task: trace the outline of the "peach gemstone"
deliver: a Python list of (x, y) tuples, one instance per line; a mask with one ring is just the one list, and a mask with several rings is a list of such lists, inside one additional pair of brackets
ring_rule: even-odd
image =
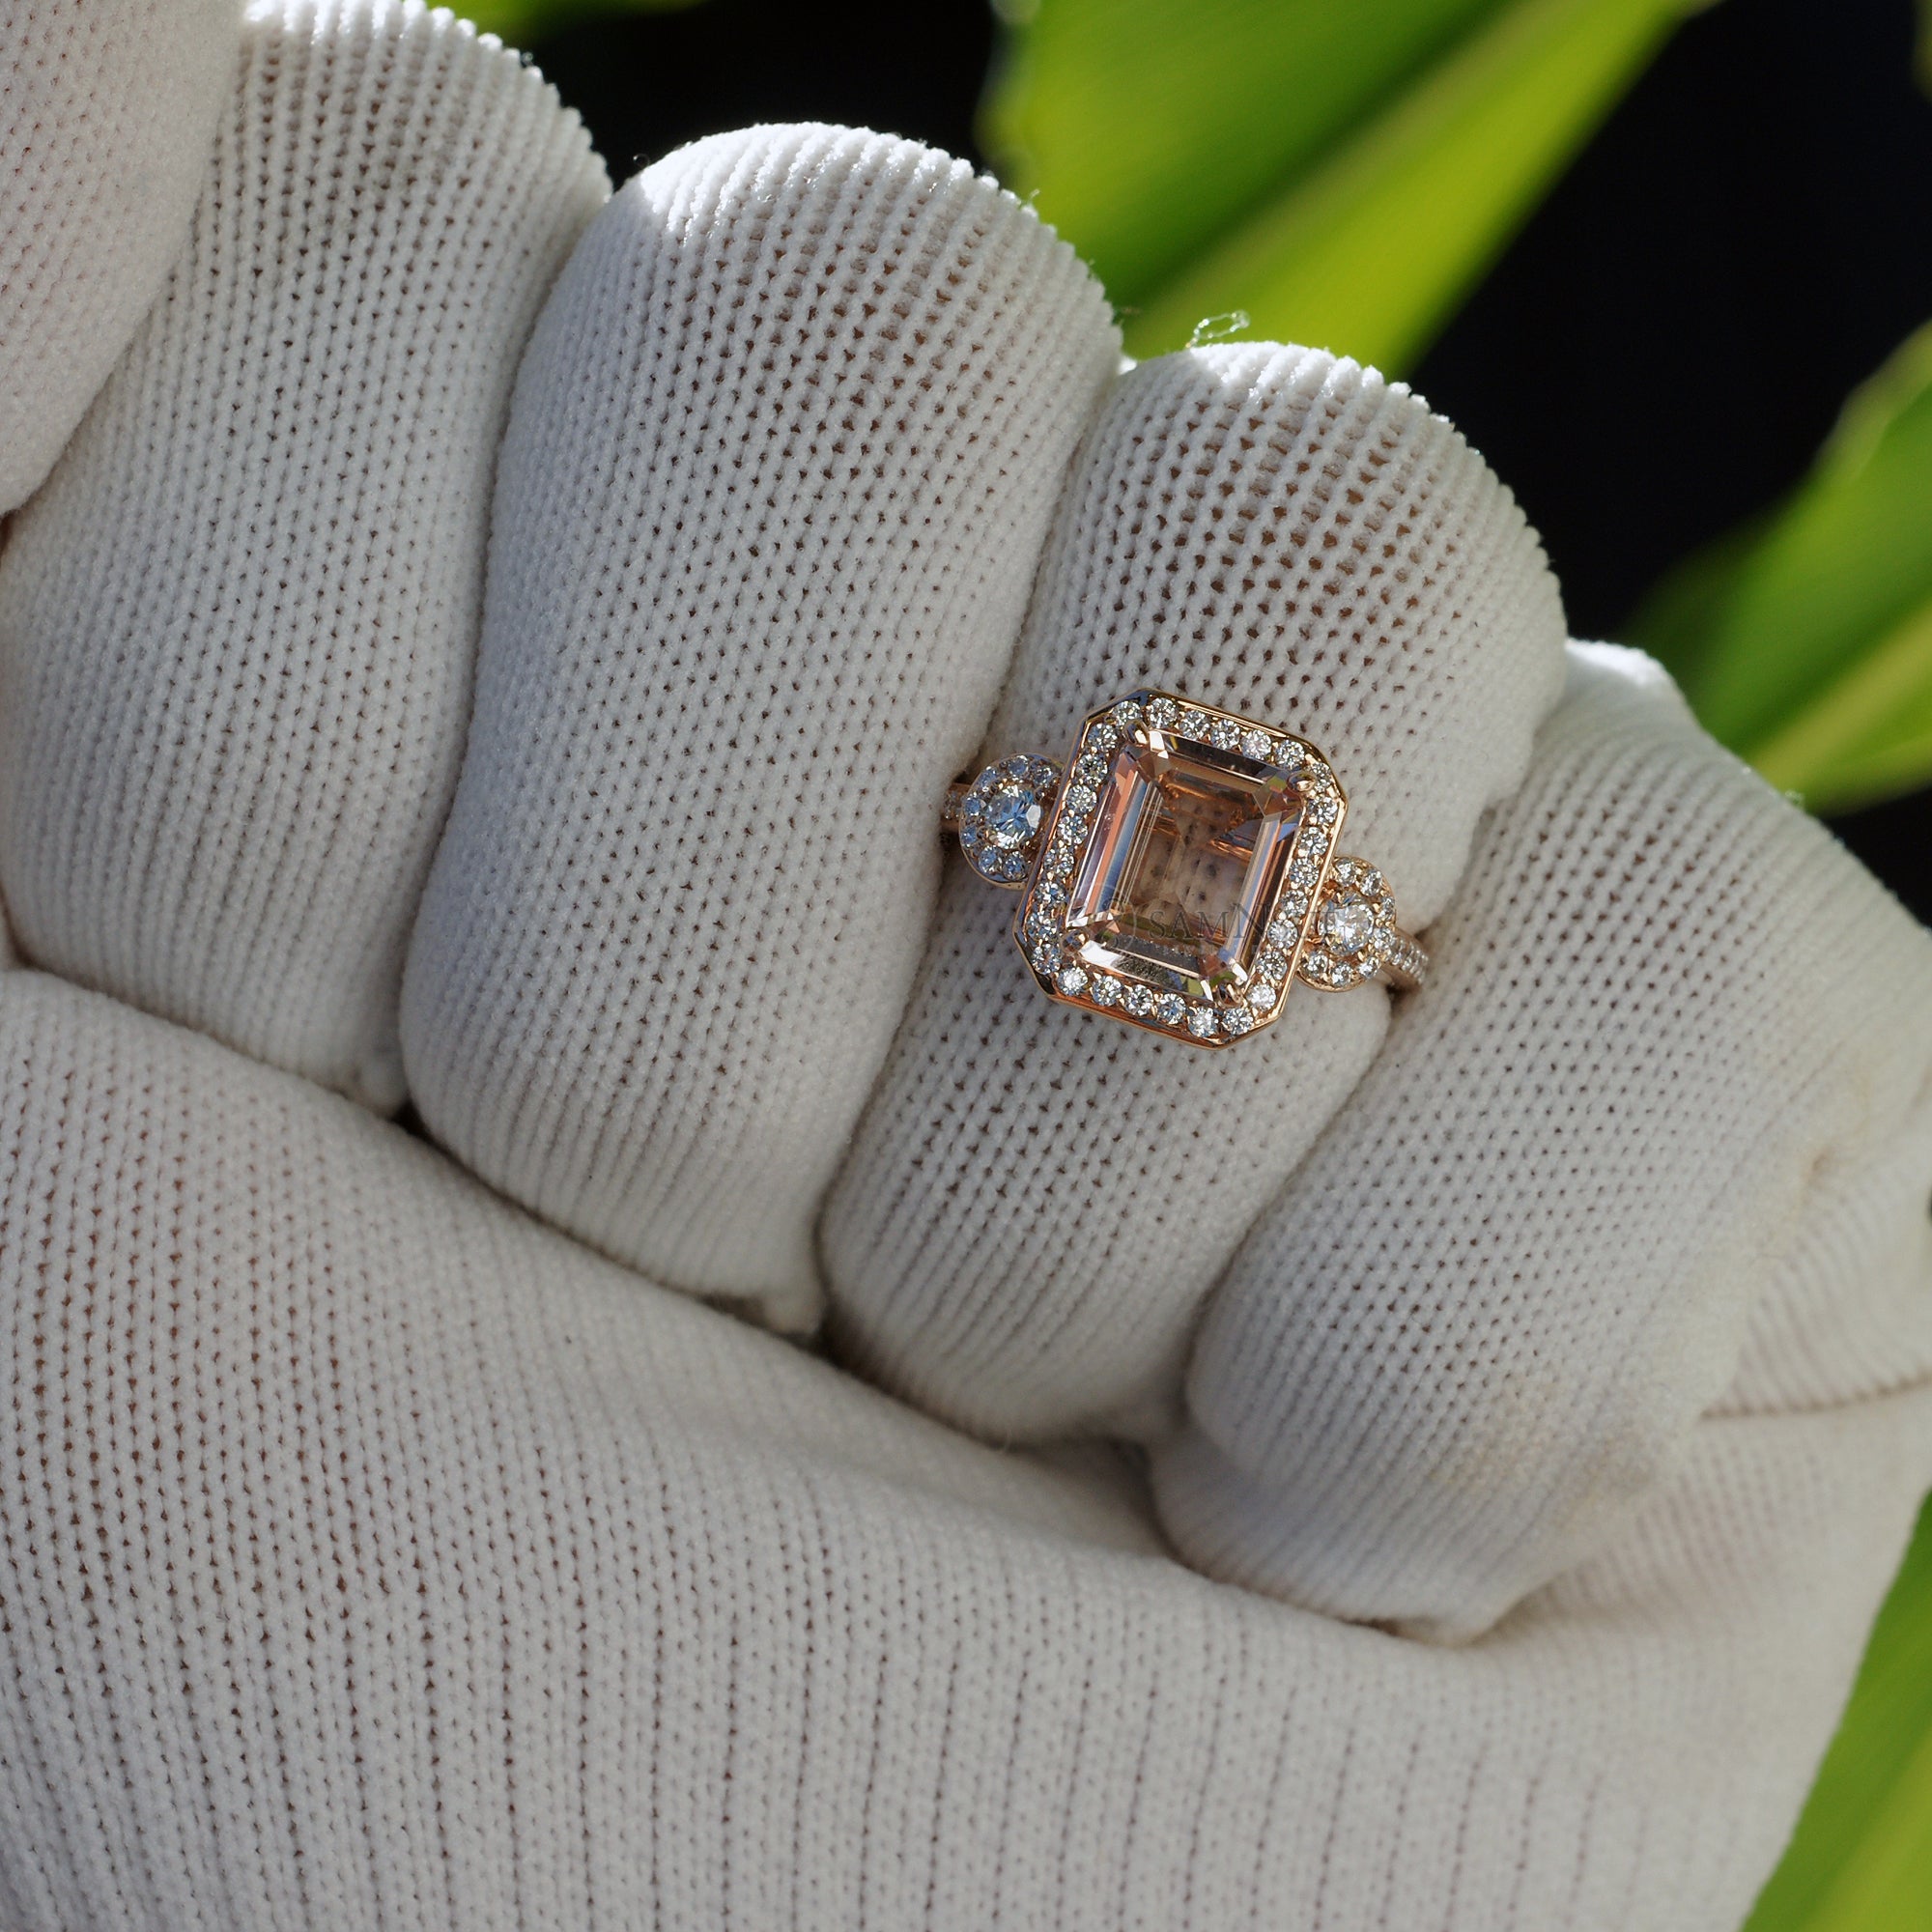
[(1302, 807), (1300, 790), (1280, 767), (1151, 729), (1146, 745), (1123, 742), (1117, 751), (1099, 795), (1084, 858), (1070, 893), (1065, 933), (1087, 966), (1124, 974), (1158, 988), (1198, 999), (1238, 993), (1249, 981), (1282, 886)]

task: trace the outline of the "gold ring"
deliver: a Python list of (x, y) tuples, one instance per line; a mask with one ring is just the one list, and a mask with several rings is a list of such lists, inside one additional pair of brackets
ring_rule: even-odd
[(1034, 753), (1006, 757), (951, 788), (942, 814), (971, 867), (990, 884), (1025, 892), (1013, 934), (1038, 983), (1053, 999), (1202, 1046), (1222, 1048), (1274, 1021), (1295, 979), (1323, 991), (1346, 991), (1373, 979), (1401, 991), (1420, 986), (1430, 964), (1422, 947), (1397, 923), (1393, 894), (1373, 865), (1336, 852), (1348, 802), (1329, 762), (1311, 743), (1260, 722), (1165, 692), (1138, 691), (1085, 719), (1064, 765)]

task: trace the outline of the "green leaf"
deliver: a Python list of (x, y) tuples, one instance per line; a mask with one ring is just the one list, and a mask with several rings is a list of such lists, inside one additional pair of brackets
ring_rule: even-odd
[(526, 49), (549, 34), (596, 16), (626, 13), (671, 12), (701, 4), (701, 0), (454, 0), (454, 11), (484, 31), (497, 34), (511, 45)]
[(1365, 0), (1341, 8), (1324, 1), (1043, 0), (990, 103), (986, 135), (1011, 181), (1088, 256), (1124, 310), (1130, 351), (1147, 355), (1183, 345), (1202, 317), (1245, 310), (1258, 333), (1333, 347), (1394, 371), (1410, 364), (1615, 99), (1697, 0)]
[(1502, 0), (1043, 0), (1015, 26), (983, 116), (982, 139), (1008, 184), (1037, 196), (1043, 212), (1079, 248), (1120, 305), (1139, 304), (1288, 181), (1299, 174)]
[(1745, 1932), (1892, 1932), (1932, 1922), (1932, 1504), (1927, 1504), (1898, 1577), (1874, 1627), (1859, 1680), (1785, 1857), (1761, 1894)]
[(1816, 810), (1842, 810), (1909, 789), (1932, 776), (1932, 325), (1912, 336), (1850, 401), (1808, 476), (1783, 505), (1748, 530), (1726, 538), (1669, 578), (1635, 620), (1634, 635), (1669, 664), (1706, 725), (1781, 787), (1801, 794)]

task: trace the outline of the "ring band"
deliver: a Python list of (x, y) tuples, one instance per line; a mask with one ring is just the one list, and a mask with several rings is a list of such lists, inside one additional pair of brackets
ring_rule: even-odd
[(1375, 866), (1336, 851), (1348, 801), (1326, 758), (1310, 743), (1260, 722), (1168, 693), (1141, 690), (1086, 718), (1064, 764), (1030, 753), (1002, 759), (950, 789), (941, 817), (974, 870), (993, 885), (1025, 892), (1013, 934), (1037, 981), (1050, 998), (1199, 1045), (1222, 1048), (1274, 1021), (1295, 979), (1323, 991), (1346, 991), (1373, 979), (1401, 991), (1422, 984), (1429, 955), (1397, 923), (1394, 895)]

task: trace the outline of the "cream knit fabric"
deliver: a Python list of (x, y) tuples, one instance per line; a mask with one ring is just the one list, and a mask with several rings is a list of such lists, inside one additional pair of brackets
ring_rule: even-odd
[(1119, 355), (1100, 291), (1064, 242), (966, 165), (901, 140), (810, 128), (754, 130), (690, 147), (636, 178), (590, 232), (551, 301), (521, 379), (503, 459), (476, 713), (458, 798), (412, 948), (404, 1021), (411, 1088), (431, 1130), (472, 1169), (559, 1225), (668, 1282), (753, 1302), (778, 1325), (809, 1329), (821, 1311), (811, 1221), (903, 1008), (938, 881), (936, 802), (984, 732), (1065, 465)]
[(408, 927), (453, 789), (469, 702), (491, 482), (516, 358), (552, 279), (608, 185), (581, 125), (534, 71), (452, 18), (414, 8), (289, 0), (248, 14), (241, 70), (184, 253), (163, 297), (0, 557), (0, 877), (18, 941), (29, 958), (388, 1109), (403, 1099), (395, 1004)]
[[(1414, 398), (1301, 351), (1218, 349), (1117, 377), (1102, 298), (1027, 212), (939, 156), (833, 128), (756, 129), (673, 156), (615, 200), (541, 80), (446, 17), (368, 1), (250, 16), (236, 95), (183, 265), (0, 559), (0, 871), (31, 962), (0, 972), (0, 1924), (19, 1928), (998, 1926), (1717, 1932), (1739, 1921), (1787, 1833), (1932, 1464), (1932, 945), (1827, 838), (1704, 738), (1644, 660), (1558, 646), (1554, 588), (1507, 493)], [(1346, 844), (1384, 863), (1441, 962), (1415, 1000), (1297, 993), (1275, 1035), (1213, 1060), (1042, 1008), (993, 925), (1011, 904), (935, 881), (939, 794), (979, 743), (1053, 745), (1089, 701), (1153, 673), (1301, 725), (1335, 754), (1353, 801)], [(811, 1319), (824, 1272), (843, 1343), (923, 1405), (989, 1432), (1133, 1424), (1148, 1441), (995, 1449), (682, 1290), (728, 1291), (779, 1323)], [(389, 1103), (405, 939), (404, 1062), (440, 1151), (335, 1093)], [(480, 504), (507, 407), (486, 596)], [(72, 399), (26, 387), (50, 448)], [(460, 749), (481, 598), (475, 726)]]
[[(1485, 829), (1465, 888), (1430, 936), (1437, 963), (1425, 998), (1406, 1002), (1382, 1053), (1220, 1282), (1193, 1352), (1187, 1390), (1196, 1427), (1154, 1459), (1162, 1518), (1180, 1549), (1210, 1572), (1341, 1616), (1384, 1620), (1431, 1636), (1464, 1637), (1602, 1542), (1680, 1463), (1696, 1418), (1719, 1403), (1747, 1410), (1848, 1402), (1931, 1375), (1932, 968), (1925, 935), (1813, 826), (1709, 743), (1647, 659), (1578, 653), (1570, 700), (1544, 737), (1529, 781)], [(1759, 1326), (1751, 1374), (1738, 1380), (1744, 1341)]]
[(12, 0), (0, 16), (0, 514), (15, 508), (42, 481), (174, 264), (204, 179), (217, 117), (228, 93), (237, 31), (236, 0)]
[[(1082, 715), (1141, 684), (1164, 685), (1304, 733), (1332, 758), (1350, 800), (1342, 844), (1383, 868), (1408, 920), (1433, 921), (1462, 869), (1478, 814), (1520, 782), (1534, 727), (1561, 687), (1563, 621), (1554, 584), (1521, 512), (1457, 433), (1404, 388), (1308, 350), (1262, 346), (1205, 350), (1146, 364), (1120, 384), (1085, 451), (1063, 509), (988, 749), (1061, 752)], [(1247, 1229), (1371, 1064), (1388, 1020), (1384, 997), (1296, 996), (1275, 1028), (1221, 1055), (1119, 1031), (1040, 1000), (1011, 940), (1012, 902), (955, 867), (909, 1015), (830, 1206), (823, 1239), (841, 1343), (871, 1375), (965, 1426), (1002, 1436), (1040, 1436), (1124, 1412), (1154, 1429), (1176, 1406), (1187, 1338), (1205, 1295)]]
[(1741, 1918), (1795, 1810), (1932, 1459), (1927, 1395), (1702, 1424), (1673, 1481), (1596, 1555), (1471, 1647), (1449, 1651), (1347, 1625), (1194, 1576), (1158, 1550), (1130, 1482), (984, 1450), (744, 1323), (660, 1290), (523, 1218), (421, 1146), (342, 1100), (98, 996), (22, 972), (0, 979), (0, 1276), (9, 1399), (0, 1412), (0, 1539), (9, 1566), (0, 1708), (0, 1921), (30, 1928), (691, 1927), (1196, 1928), (1720, 1928)]

